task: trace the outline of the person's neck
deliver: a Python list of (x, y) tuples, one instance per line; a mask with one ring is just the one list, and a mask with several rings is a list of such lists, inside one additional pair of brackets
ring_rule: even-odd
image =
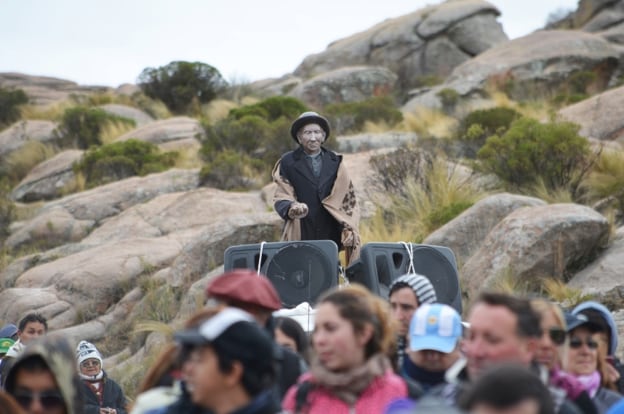
[(320, 154), (321, 152), (320, 148), (319, 150), (313, 153), (309, 153), (304, 150), (304, 152), (307, 156), (314, 157)]
[(228, 414), (245, 406), (249, 404), (252, 400), (248, 394), (241, 388), (236, 388), (220, 394), (220, 399), (216, 402), (214, 407), (210, 407), (214, 414)]

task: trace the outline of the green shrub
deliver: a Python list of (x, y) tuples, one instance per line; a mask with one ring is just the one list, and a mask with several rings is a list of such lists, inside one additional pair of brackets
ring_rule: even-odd
[(440, 100), (442, 107), (445, 111), (452, 111), (459, 102), (461, 96), (457, 91), (451, 88), (444, 88), (436, 93), (436, 95)]
[(244, 117), (252, 115), (261, 117), (270, 122), (275, 121), (281, 117), (285, 117), (290, 120), (297, 118), (301, 113), (306, 111), (307, 107), (300, 101), (296, 98), (283, 96), (274, 96), (266, 99), (255, 104), (245, 106), (231, 110), (229, 116), (235, 119), (239, 120)]
[(605, 201), (615, 203), (619, 212), (620, 216), (624, 215), (624, 152), (609, 150), (604, 150), (600, 155), (597, 160), (588, 176), (583, 180), (582, 187), (586, 192), (585, 196), (592, 202), (604, 203)]
[(452, 220), (464, 211), (471, 207), (475, 203), (470, 200), (460, 200), (447, 205), (443, 205), (433, 209), (424, 219), (429, 229), (437, 229)]
[(574, 195), (580, 181), (590, 162), (590, 151), (588, 141), (578, 134), (579, 126), (569, 122), (554, 122), (542, 124), (531, 118), (521, 118), (512, 123), (508, 131), (501, 136), (495, 135), (488, 138), (485, 144), (477, 154), (480, 167), (487, 172), (494, 173), (514, 189), (534, 185), (540, 178), (544, 183), (548, 189), (569, 188)]
[(472, 111), (462, 119), (458, 128), (457, 135), (457, 139), (463, 142), (465, 146), (463, 156), (474, 158), (478, 150), (482, 147), (489, 136), (496, 135), (501, 135), (506, 132), (513, 121), (521, 117), (521, 114), (513, 109), (505, 107), (496, 107), (492, 108)]
[[(206, 166), (203, 173), (205, 177), (227, 169), (225, 165), (241, 162), (248, 163), (247, 167), (240, 165), (237, 171), (241, 171), (250, 166), (258, 179), (254, 180), (253, 186), (257, 185), (258, 180), (269, 180), (271, 171), (275, 163), (283, 153), (292, 150), (296, 145), (290, 136), (290, 125), (294, 119), (307, 109), (300, 101), (292, 98), (274, 97), (262, 101), (255, 104), (242, 107), (229, 113), (228, 117), (217, 122), (213, 125), (205, 124), (206, 137), (202, 143), (200, 155)], [(240, 188), (253, 185), (243, 177), (242, 182), (224, 183), (224, 179), (210, 176), (204, 184), (222, 188)], [(331, 147), (335, 141), (333, 133), (324, 145)]]
[(179, 114), (186, 113), (196, 104), (208, 103), (215, 98), (226, 88), (227, 84), (217, 69), (205, 63), (199, 62), (174, 61), (166, 65), (156, 68), (145, 68), (139, 76), (138, 85), (148, 97), (161, 100), (171, 112)]
[(363, 129), (365, 122), (384, 122), (391, 126), (395, 125), (403, 120), (402, 114), (390, 97), (386, 96), (375, 97), (362, 101), (331, 104), (325, 107), (324, 112), (328, 118), (333, 129), (333, 136), (349, 133), (358, 132)]
[(87, 151), (79, 162), (75, 164), (74, 169), (84, 175), (87, 187), (92, 187), (136, 175), (142, 176), (154, 172), (164, 171), (174, 165), (178, 153), (172, 152), (161, 153), (155, 144), (133, 139), (125, 141), (112, 143), (99, 147), (93, 147)]
[(245, 190), (260, 187), (268, 178), (267, 176), (263, 181), (260, 176), (265, 172), (261, 160), (253, 159), (245, 154), (228, 149), (216, 153), (212, 158), (200, 171), (200, 185), (217, 188), (225, 190)]
[(20, 89), (6, 89), (0, 87), (0, 129), (5, 127), (19, 120), (21, 115), (20, 106), (25, 104), (28, 102), (28, 98), (24, 91)]
[(100, 108), (96, 108), (81, 106), (77, 106), (67, 109), (63, 114), (59, 129), (61, 135), (66, 142), (75, 147), (86, 149), (92, 146), (97, 146), (102, 144), (101, 135), (104, 127), (110, 122), (119, 122), (135, 126), (135, 121), (130, 119), (110, 114)]

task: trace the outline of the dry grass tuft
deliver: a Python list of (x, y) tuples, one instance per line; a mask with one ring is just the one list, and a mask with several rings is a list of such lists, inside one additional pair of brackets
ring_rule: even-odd
[(38, 164), (52, 157), (57, 153), (57, 149), (50, 145), (45, 144), (39, 141), (31, 140), (25, 143), (22, 147), (9, 155), (6, 162), (7, 164), (10, 177), (13, 182), (18, 182), (22, 179)]
[(410, 113), (403, 113), (404, 119), (402, 123), (402, 129), (409, 131), (415, 132), (423, 136), (446, 137), (450, 137), (457, 127), (458, 121), (439, 110), (435, 110), (427, 108), (421, 107)]

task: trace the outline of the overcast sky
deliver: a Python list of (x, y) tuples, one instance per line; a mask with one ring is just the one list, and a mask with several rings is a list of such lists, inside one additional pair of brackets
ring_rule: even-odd
[[(0, 0), (0, 72), (17, 72), (58, 77), (75, 81), (81, 84), (117, 86), (123, 83), (133, 83), (144, 68), (164, 65), (175, 60), (200, 61), (215, 66), (227, 80), (248, 81), (279, 76), (293, 71), (307, 55), (323, 51), (331, 42), (369, 28), (380, 21), (407, 14), (440, 1), (430, 0), (321, 0), (312, 1), (281, 0)], [(551, 12), (575, 9), (579, 0), (490, 0), (502, 13), (499, 21), (510, 38), (517, 38), (542, 27)]]

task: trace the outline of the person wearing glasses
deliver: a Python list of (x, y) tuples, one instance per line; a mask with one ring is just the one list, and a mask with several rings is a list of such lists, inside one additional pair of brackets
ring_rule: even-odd
[(298, 149), (283, 154), (273, 169), (273, 180), (278, 185), (273, 199), (275, 210), (285, 222), (282, 239), (287, 241), (296, 240), (333, 240), (341, 250), (345, 250), (347, 265), (359, 257), (360, 239), (358, 231), (359, 219), (359, 209), (353, 184), (349, 177), (341, 155), (327, 149), (323, 146), (330, 134), (330, 127), (327, 119), (315, 112), (303, 112), (291, 125), (290, 132), (293, 139), (298, 145)]
[(84, 414), (126, 414), (126, 400), (122, 389), (117, 383), (108, 377), (103, 369), (103, 361), (100, 353), (92, 343), (83, 340), (78, 345), (76, 349), (76, 356), (79, 368), (79, 374), (82, 381), (82, 391), (85, 400), (84, 405)]
[(620, 401), (624, 397), (616, 392), (601, 386), (601, 365), (603, 361), (598, 354), (598, 345), (597, 332), (601, 329), (582, 314), (569, 314), (567, 318), (567, 325), (568, 337), (564, 349), (562, 365), (563, 371), (579, 381), (584, 389), (590, 396), (600, 414), (606, 413), (610, 407)]
[(5, 391), (12, 396), (27, 414), (83, 414), (82, 394), (80, 390), (80, 380), (76, 369), (72, 350), (69, 344), (64, 338), (57, 336), (55, 337), (44, 337), (30, 344), (17, 359), (7, 375), (5, 385)]

